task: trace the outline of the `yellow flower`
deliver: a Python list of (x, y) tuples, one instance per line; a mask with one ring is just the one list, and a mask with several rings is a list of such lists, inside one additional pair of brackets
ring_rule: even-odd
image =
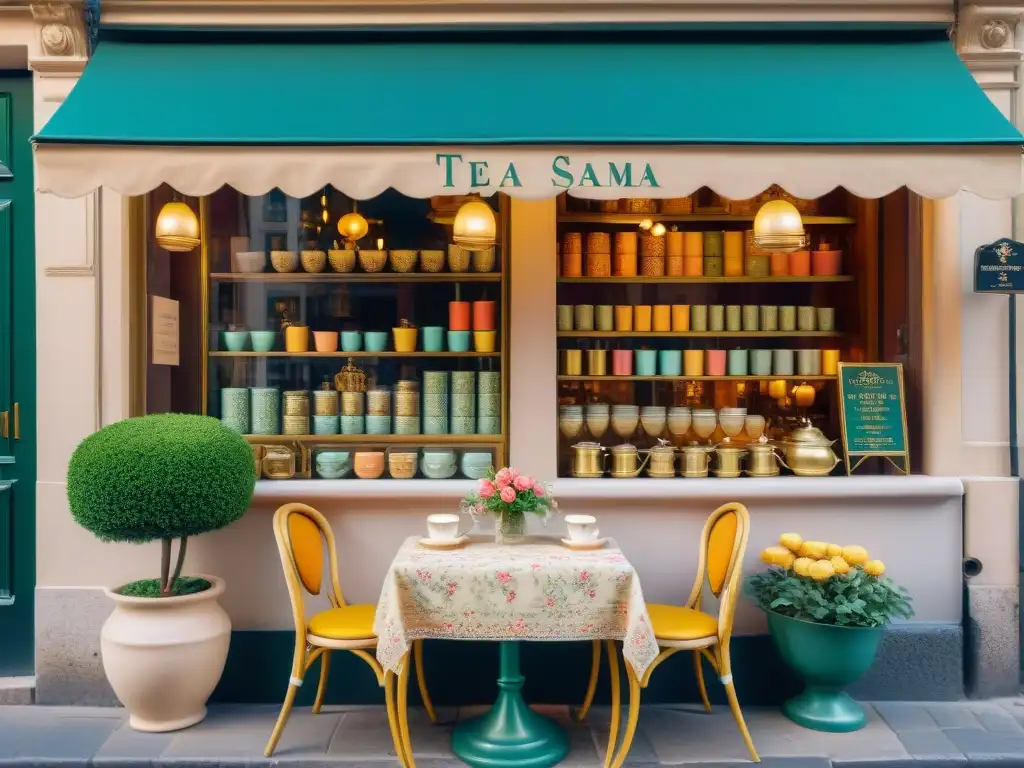
[(798, 553), (803, 543), (802, 537), (796, 533), (785, 533), (780, 536), (779, 543), (784, 547), (794, 553)]
[(849, 563), (840, 556), (834, 556), (829, 560), (836, 574), (845, 574), (849, 572), (850, 568)]
[(829, 558), (840, 557), (842, 556), (842, 546), (831, 543), (827, 545), (827, 555)]
[(885, 570), (885, 566), (883, 562), (879, 560), (870, 560), (863, 565), (864, 571), (869, 575), (877, 577), (882, 575)]
[(835, 572), (831, 563), (826, 560), (820, 560), (812, 563), (809, 568), (809, 574), (815, 581), (823, 581), (827, 580), (833, 576)]
[(799, 551), (800, 556), (812, 558), (817, 560), (826, 557), (828, 548), (828, 544), (824, 542), (814, 541), (805, 541)]
[(760, 555), (761, 560), (770, 565), (776, 565), (785, 568), (789, 568), (792, 564), (794, 557), (792, 553), (784, 547), (780, 546), (772, 546), (763, 550)]
[(815, 561), (805, 557), (795, 558), (792, 568), (798, 575), (805, 576), (810, 576), (810, 567)]
[(842, 556), (850, 565), (862, 565), (867, 562), (869, 558), (867, 550), (860, 546), (845, 546), (842, 550)]

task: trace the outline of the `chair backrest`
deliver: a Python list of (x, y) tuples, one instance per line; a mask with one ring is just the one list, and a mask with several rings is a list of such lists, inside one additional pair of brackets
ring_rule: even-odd
[(706, 582), (713, 595), (719, 599), (719, 635), (722, 639), (731, 635), (732, 625), (736, 602), (739, 595), (743, 560), (749, 533), (749, 512), (743, 504), (731, 502), (721, 506), (710, 515), (704, 527), (701, 539), (697, 575), (687, 606), (700, 610), (703, 589)]
[(302, 503), (289, 503), (280, 507), (275, 513), (273, 522), (275, 535), (293, 610), (297, 630), (304, 632), (306, 623), (303, 593), (319, 595), (323, 589), (324, 573), (324, 550), (326, 545), (329, 572), (328, 597), (333, 607), (346, 605), (340, 585), (334, 535), (326, 518), (314, 508)]

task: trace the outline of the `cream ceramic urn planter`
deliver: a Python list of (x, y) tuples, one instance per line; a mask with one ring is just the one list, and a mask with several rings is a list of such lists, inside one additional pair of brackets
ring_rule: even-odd
[(128, 597), (106, 589), (116, 606), (101, 631), (101, 652), (105, 673), (116, 695), (128, 711), (130, 725), (137, 731), (164, 732), (182, 729), (202, 721), (206, 715), (206, 703), (220, 679), (227, 659), (231, 630), (230, 618), (217, 601), (225, 588), (224, 581), (216, 577), (202, 576), (212, 584), (210, 589), (190, 595), (161, 598)]

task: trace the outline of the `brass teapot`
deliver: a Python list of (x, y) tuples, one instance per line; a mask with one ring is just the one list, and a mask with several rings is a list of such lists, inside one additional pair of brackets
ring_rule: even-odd
[(771, 477), (779, 475), (779, 458), (776, 446), (762, 439), (761, 441), (754, 442), (747, 445), (748, 457), (746, 474), (753, 477)]
[(574, 453), (572, 476), (581, 478), (598, 478), (604, 475), (605, 450), (598, 442), (581, 442), (572, 446)]
[(708, 477), (711, 454), (715, 452), (715, 447), (706, 445), (692, 444), (682, 448), (682, 476), (690, 478)]
[(639, 475), (650, 459), (650, 452), (638, 467), (639, 452), (635, 445), (627, 443), (615, 446), (610, 450), (613, 462), (611, 472), (613, 478), (633, 478)]
[(747, 452), (747, 448), (726, 444), (722, 444), (716, 447), (717, 465), (714, 472), (717, 477), (726, 478), (736, 478), (741, 476), (742, 472), (741, 460)]
[(812, 426), (808, 421), (796, 428), (778, 444), (784, 456), (781, 462), (797, 476), (828, 476), (841, 460), (831, 448), (837, 440), (830, 440), (817, 428)]
[(660, 478), (667, 478), (675, 476), (675, 457), (676, 455), (674, 447), (666, 440), (658, 438), (658, 445), (651, 448), (648, 452), (649, 465), (647, 473), (649, 477)]

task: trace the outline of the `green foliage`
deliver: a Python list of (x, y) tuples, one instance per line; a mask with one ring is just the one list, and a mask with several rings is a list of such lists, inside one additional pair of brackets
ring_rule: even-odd
[(183, 538), (224, 527), (239, 518), (249, 506), (256, 481), (252, 450), (244, 439), (211, 417), (179, 414), (161, 414), (129, 419), (107, 426), (82, 441), (71, 458), (67, 480), (69, 505), (75, 521), (104, 541), (146, 542), (159, 539)]
[[(126, 584), (118, 590), (121, 595), (132, 597), (157, 598), (167, 595), (162, 593), (159, 579), (143, 579)], [(182, 596), (207, 591), (212, 585), (208, 580), (198, 577), (182, 577), (175, 580), (170, 590), (170, 596)]]
[(766, 571), (748, 577), (745, 582), (745, 592), (762, 610), (775, 612), (781, 615), (822, 624), (856, 627), (874, 627), (889, 623), (894, 618), (910, 618), (913, 614), (911, 599), (904, 588), (897, 586), (890, 578), (871, 576), (859, 567), (851, 567), (847, 574), (836, 574), (821, 582), (780, 567), (772, 567)]

